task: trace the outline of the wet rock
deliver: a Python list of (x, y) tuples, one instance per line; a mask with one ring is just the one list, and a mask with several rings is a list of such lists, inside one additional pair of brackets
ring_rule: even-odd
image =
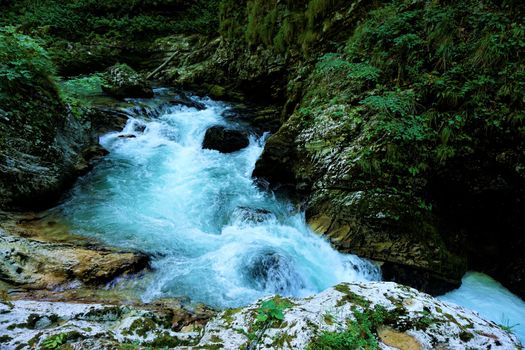
[(94, 144), (87, 148), (82, 151), (82, 156), (81, 160), (77, 163), (76, 168), (77, 172), (81, 175), (85, 174), (92, 169), (95, 163), (104, 157), (109, 154), (109, 151), (105, 149), (105, 148), (98, 144)]
[(110, 67), (105, 74), (105, 79), (108, 84), (102, 86), (103, 91), (112, 96), (119, 99), (128, 98), (149, 98), (153, 97), (153, 91), (151, 85), (139, 74), (130, 67), (124, 64), (117, 64), (117, 65)]
[(260, 133), (266, 132), (268, 131), (274, 133), (278, 131), (282, 121), (280, 119), (281, 113), (280, 109), (273, 106), (247, 106), (245, 105), (237, 104), (223, 111), (221, 115), (225, 118), (233, 121), (246, 123), (256, 130)]
[(146, 129), (146, 124), (140, 123), (139, 124), (138, 122), (133, 124), (133, 130), (136, 132), (143, 133)]
[[(62, 333), (62, 348), (89, 349), (120, 349), (125, 344), (132, 344), (139, 343), (146, 347), (171, 348), (181, 345), (195, 343), (198, 338), (203, 325), (215, 312), (199, 305), (193, 309), (182, 305), (159, 302), (152, 305), (124, 306), (117, 306), (97, 304), (33, 301), (20, 300), (7, 304), (0, 304), (0, 329), (2, 348), (7, 350), (16, 349), (43, 348), (45, 340)], [(185, 331), (179, 333), (180, 327), (174, 327), (172, 322), (174, 318), (179, 319), (184, 319)]]
[(238, 220), (244, 223), (250, 223), (255, 224), (260, 223), (274, 219), (275, 219), (275, 215), (266, 209), (256, 208), (243, 207), (239, 207), (234, 210), (233, 216)]
[(185, 106), (189, 108), (194, 108), (200, 111), (200, 110), (204, 110), (207, 108), (206, 107), (203, 103), (193, 100), (184, 94), (181, 94), (176, 97), (169, 102), (173, 104)]
[(34, 110), (25, 116), (13, 115), (13, 121), (5, 127), (0, 127), (0, 208), (7, 209), (38, 209), (47, 207), (56, 202), (65, 189), (69, 187), (79, 175), (84, 172), (87, 162), (83, 157), (83, 151), (98, 143), (96, 139), (92, 137), (89, 120), (79, 119), (65, 111), (49, 111), (45, 110), (41, 113), (51, 113), (56, 120), (48, 122)]
[(296, 268), (290, 259), (276, 252), (261, 252), (249, 257), (246, 263), (246, 274), (248, 278), (248, 283), (250, 283), (258, 290), (262, 290), (273, 293), (285, 294), (293, 288), (304, 288), (304, 283), (300, 276), (296, 271)]
[(148, 266), (149, 258), (141, 253), (117, 251), (101, 248), (92, 249), (71, 244), (42, 242), (9, 235), (0, 230), (0, 278), (8, 283), (30, 289), (52, 289), (75, 280), (88, 284), (95, 285), (103, 284), (121, 275), (138, 272)]
[(129, 139), (136, 138), (137, 136), (133, 134), (125, 134), (117, 136), (120, 138), (124, 138)]
[(100, 106), (96, 106), (89, 109), (88, 114), (88, 118), (90, 119), (93, 131), (98, 135), (100, 135), (112, 131), (119, 131), (123, 129), (127, 122), (130, 116), (128, 113), (118, 108), (104, 107)]
[(222, 153), (231, 153), (247, 147), (249, 143), (248, 135), (242, 131), (236, 130), (228, 129), (222, 126), (213, 126), (207, 130), (204, 138), (203, 145), (203, 149), (211, 149), (216, 150)]

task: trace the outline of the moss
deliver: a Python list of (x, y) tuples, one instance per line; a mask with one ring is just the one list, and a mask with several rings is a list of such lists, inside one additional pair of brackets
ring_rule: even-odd
[(0, 343), (6, 343), (10, 341), (11, 339), (12, 341), (12, 337), (11, 337), (7, 335), (4, 335), (0, 336)]
[(336, 304), (337, 308), (348, 303), (361, 306), (365, 308), (370, 306), (371, 302), (359, 295), (351, 291), (347, 284), (340, 284), (336, 286), (335, 285), (334, 289), (340, 292), (345, 294)]
[(215, 335), (213, 335), (210, 339), (210, 341), (214, 343), (218, 343), (222, 342), (222, 340), (219, 336)]
[(167, 332), (163, 332), (158, 335), (151, 341), (143, 344), (144, 345), (156, 348), (172, 348), (178, 346), (190, 345), (191, 343), (190, 341), (184, 340), (179, 339), (171, 335)]
[(44, 333), (39, 332), (32, 338), (28, 341), (28, 345), (32, 348), (33, 348), (39, 343), (41, 338), (43, 334)]
[(80, 316), (77, 316), (77, 319), (98, 320), (115, 321), (122, 317), (124, 313), (126, 308), (122, 308), (117, 306), (109, 306), (111, 307), (98, 308), (94, 308)]
[(152, 319), (148, 318), (137, 318), (139, 319), (135, 319), (127, 330), (125, 330), (126, 334), (135, 334), (141, 337), (147, 337), (149, 332), (150, 332), (159, 327), (157, 325)]
[(194, 347), (194, 349), (211, 350), (219, 350), (224, 349), (224, 345), (221, 343), (217, 344), (205, 345), (204, 346), (198, 347)]
[(232, 309), (228, 309), (224, 311), (221, 317), (226, 323), (229, 327), (232, 324), (234, 319), (233, 316), (240, 312), (243, 309), (241, 308), (236, 308)]
[(471, 333), (466, 331), (462, 331), (459, 335), (459, 338), (464, 342), (468, 342), (475, 336)]
[(292, 349), (293, 348), (292, 343), (291, 343), (294, 338), (291, 334), (283, 333), (278, 333), (273, 337), (272, 342), (272, 347), (275, 349), (280, 349), (284, 348), (285, 344), (288, 348)]
[(324, 314), (323, 317), (324, 322), (328, 325), (333, 325), (334, 323), (334, 316), (330, 314), (326, 313), (328, 314)]

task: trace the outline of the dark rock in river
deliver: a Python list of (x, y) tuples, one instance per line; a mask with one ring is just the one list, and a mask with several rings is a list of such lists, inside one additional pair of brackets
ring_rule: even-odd
[(144, 79), (141, 75), (136, 72), (130, 67), (124, 64), (117, 64), (117, 65), (110, 67), (106, 73), (105, 78), (107, 85), (102, 86), (103, 91), (112, 96), (118, 98), (148, 98), (153, 97), (153, 91), (149, 82)]
[(88, 116), (91, 122), (91, 126), (93, 130), (96, 134), (103, 134), (112, 131), (119, 131), (123, 129), (127, 122), (129, 118), (129, 114), (117, 108), (105, 107), (99, 106), (91, 107), (88, 111)]
[(193, 100), (184, 94), (181, 94), (176, 97), (170, 101), (173, 104), (178, 105), (182, 105), (190, 108), (194, 108), (200, 111), (206, 109), (206, 107), (203, 103), (196, 101)]
[(120, 138), (128, 138), (126, 139), (136, 138), (136, 135), (130, 134), (125, 134), (117, 136)]
[(33, 110), (25, 115), (13, 114), (11, 122), (4, 128), (0, 128), (0, 208), (7, 209), (36, 209), (48, 206), (54, 203), (68, 186), (85, 170), (87, 161), (83, 156), (84, 150), (98, 143), (91, 135), (88, 120), (80, 120), (66, 111), (60, 108), (53, 110), (42, 107), (41, 111)]
[(247, 147), (249, 144), (248, 134), (238, 130), (227, 129), (222, 126), (213, 126), (207, 130), (204, 138), (203, 145), (203, 149), (211, 149), (216, 150), (222, 153), (231, 153)]
[(275, 219), (275, 215), (271, 212), (265, 209), (257, 208), (241, 207), (237, 207), (233, 213), (233, 217), (235, 217), (239, 220), (245, 223), (252, 223), (256, 224)]

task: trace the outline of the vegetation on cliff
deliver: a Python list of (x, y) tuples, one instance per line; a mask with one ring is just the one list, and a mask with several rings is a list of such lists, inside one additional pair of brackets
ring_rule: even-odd
[(148, 56), (143, 53), (154, 39), (176, 33), (196, 33), (211, 35), (216, 33), (218, 26), (217, 10), (220, 0), (199, 0), (185, 1), (177, 0), (155, 1), (151, 0), (137, 1), (116, 1), (78, 0), (65, 2), (54, 0), (37, 1), (25, 0), (23, 1), (10, 1), (0, 4), (0, 26), (16, 26), (18, 31), (43, 40), (43, 45), (47, 48), (61, 75), (72, 75), (85, 74), (104, 69), (120, 61), (127, 63), (141, 64)]

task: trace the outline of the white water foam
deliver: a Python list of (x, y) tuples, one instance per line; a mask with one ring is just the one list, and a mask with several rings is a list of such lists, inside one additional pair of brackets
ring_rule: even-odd
[(321, 291), (339, 282), (380, 280), (378, 266), (356, 256), (338, 253), (324, 240), (311, 231), (305, 223), (304, 215), (290, 203), (258, 188), (250, 177), (256, 161), (263, 149), (265, 137), (251, 136), (249, 147), (234, 153), (222, 154), (213, 150), (204, 150), (201, 146), (206, 129), (214, 125), (234, 126), (220, 115), (227, 106), (208, 100), (200, 100), (207, 106), (204, 111), (178, 106), (165, 108), (165, 112), (156, 117), (137, 114), (128, 123), (122, 132), (107, 134), (101, 138), (101, 144), (111, 152), (91, 173), (80, 181), (60, 209), (76, 233), (92, 237), (119, 247), (138, 249), (153, 256), (153, 271), (132, 283), (146, 301), (161, 297), (183, 296), (218, 307), (231, 307), (247, 304), (263, 296), (276, 293), (294, 296), (304, 296)]

